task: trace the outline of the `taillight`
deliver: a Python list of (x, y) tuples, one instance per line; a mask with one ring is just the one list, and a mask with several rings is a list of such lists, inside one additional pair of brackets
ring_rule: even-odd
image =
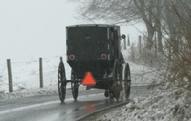
[(71, 54), (69, 55), (68, 56), (68, 60), (73, 61), (74, 61), (76, 57), (74, 56), (76, 55)]
[(107, 60), (108, 59), (108, 55), (104, 53), (103, 52), (100, 56), (100, 59), (103, 60)]

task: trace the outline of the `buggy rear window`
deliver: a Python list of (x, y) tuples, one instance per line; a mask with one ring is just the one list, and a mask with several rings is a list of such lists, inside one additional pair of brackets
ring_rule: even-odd
[(78, 48), (79, 49), (83, 47), (88, 47), (86, 46), (93, 45), (98, 46), (98, 44), (101, 49), (103, 45), (104, 46), (107, 41), (107, 28), (105, 27), (72, 27), (67, 29), (67, 43), (68, 49)]

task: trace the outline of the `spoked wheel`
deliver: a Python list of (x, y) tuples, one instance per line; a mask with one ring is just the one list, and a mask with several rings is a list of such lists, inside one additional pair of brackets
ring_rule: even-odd
[(73, 70), (72, 69), (71, 78), (72, 82), (71, 83), (72, 94), (75, 101), (77, 101), (79, 88), (79, 83)]
[(66, 91), (66, 82), (65, 69), (64, 64), (62, 60), (62, 58), (60, 58), (60, 62), (58, 68), (58, 92), (61, 103), (63, 103), (65, 99)]
[(114, 95), (113, 96), (117, 101), (119, 101), (121, 93), (122, 93), (122, 64), (121, 64), (117, 61), (116, 61), (114, 66), (113, 77), (113, 83), (111, 91), (112, 94), (110, 95)]
[(128, 62), (125, 66), (124, 75), (124, 84), (125, 96), (126, 100), (129, 99), (130, 93), (131, 81), (130, 68)]

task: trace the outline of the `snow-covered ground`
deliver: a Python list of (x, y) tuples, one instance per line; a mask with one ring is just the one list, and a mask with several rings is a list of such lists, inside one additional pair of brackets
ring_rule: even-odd
[(143, 65), (139, 64), (129, 61), (130, 53), (130, 47), (129, 48), (128, 46), (126, 50), (122, 50), (123, 55), (125, 60), (126, 60), (127, 63), (129, 63), (131, 72), (131, 75), (132, 85), (138, 86), (151, 85), (149, 84), (154, 83), (156, 84), (160, 82), (159, 79), (161, 80), (162, 76), (161, 75), (164, 70), (159, 69)]
[(1, 91), (0, 96), (0, 101), (4, 101), (12, 99), (27, 97), (43, 95), (51, 95), (58, 94), (57, 92), (57, 88), (54, 86), (48, 86), (50, 87), (46, 87), (42, 89), (28, 89), (18, 90), (11, 93), (2, 93)]
[(130, 62), (128, 62), (130, 66), (131, 74), (132, 86), (139, 86), (150, 85), (152, 83), (158, 84), (162, 78), (161, 75), (164, 70), (160, 70), (155, 68), (149, 67), (143, 65), (137, 64), (134, 63), (129, 61)]
[(155, 91), (148, 97), (139, 97), (135, 98), (128, 104), (122, 107), (117, 109), (110, 112), (105, 113), (104, 115), (100, 115), (93, 121), (191, 121), (191, 92), (187, 90), (179, 88), (170, 88), (172, 89), (166, 88), (169, 86), (157, 86), (159, 87), (155, 87)]
[[(39, 67), (38, 58), (33, 58), (23, 59), (19, 58), (21, 59), (12, 59), (12, 67), (13, 83), (13, 87), (14, 91), (16, 91), (26, 89), (38, 89), (39, 87)], [(57, 84), (57, 70), (59, 62), (59, 57), (53, 57), (49, 58), (43, 58), (43, 73), (44, 83), (44, 87), (51, 87), (51, 86), (55, 87)], [(0, 91), (1, 93), (5, 92), (4, 93), (8, 92), (8, 78), (6, 60), (1, 60), (0, 63)], [(70, 77), (70, 69), (69, 65), (65, 63), (66, 73), (68, 80)], [(64, 62), (66, 62), (65, 60), (64, 58)]]

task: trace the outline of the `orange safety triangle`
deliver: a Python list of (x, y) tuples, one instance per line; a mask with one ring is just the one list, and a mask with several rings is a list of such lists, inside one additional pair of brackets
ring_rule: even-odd
[(90, 86), (95, 86), (96, 84), (96, 82), (91, 72), (87, 72), (85, 75), (84, 79), (82, 80), (82, 84), (85, 86), (92, 87)]

